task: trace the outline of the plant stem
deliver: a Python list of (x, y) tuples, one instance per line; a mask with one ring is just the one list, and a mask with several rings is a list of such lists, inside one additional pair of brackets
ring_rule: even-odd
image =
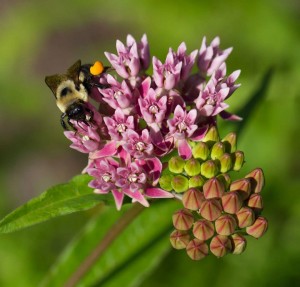
[(81, 264), (74, 273), (70, 276), (68, 280), (63, 287), (72, 287), (76, 285), (80, 280), (90, 269), (97, 261), (99, 258), (109, 246), (118, 236), (128, 225), (130, 223), (135, 219), (138, 214), (142, 212), (145, 208), (141, 205), (137, 203), (135, 203), (132, 208), (127, 211), (111, 228), (101, 240), (95, 248)]

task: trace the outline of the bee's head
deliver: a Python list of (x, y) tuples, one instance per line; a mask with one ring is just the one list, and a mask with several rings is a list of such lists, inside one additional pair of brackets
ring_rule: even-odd
[(86, 116), (85, 103), (79, 100), (72, 104), (67, 108), (66, 113), (69, 119), (72, 119), (78, 121), (84, 121), (86, 120)]

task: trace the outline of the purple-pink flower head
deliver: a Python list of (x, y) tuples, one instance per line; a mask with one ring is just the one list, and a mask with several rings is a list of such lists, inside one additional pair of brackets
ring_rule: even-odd
[(233, 48), (230, 48), (223, 50), (219, 49), (220, 41), (219, 37), (214, 38), (210, 45), (206, 47), (206, 37), (204, 37), (202, 43), (199, 53), (197, 64), (201, 74), (205, 76), (205, 75), (210, 76), (214, 73), (213, 72), (217, 70), (222, 63), (224, 63), (227, 58), (231, 52)]
[(106, 52), (105, 51), (105, 55), (118, 74), (123, 78), (126, 79), (137, 76), (141, 68), (146, 69), (149, 65), (149, 61), (150, 57), (149, 48), (146, 35), (143, 35), (140, 43), (136, 43), (135, 39), (131, 35), (127, 35), (127, 41), (126, 46), (118, 39), (116, 43), (117, 55)]
[(149, 158), (151, 159), (136, 160), (132, 162), (127, 163), (126, 167), (118, 167), (117, 170), (118, 179), (115, 184), (120, 187), (119, 192), (121, 192), (132, 198), (132, 202), (138, 202), (147, 207), (149, 206), (149, 204), (145, 197), (152, 198), (171, 198), (174, 196), (172, 194), (154, 186), (157, 184), (161, 172), (162, 166), (160, 162), (157, 158)]
[[(150, 89), (150, 84), (149, 87), (143, 89), (144, 94), (138, 100), (139, 105), (141, 113), (144, 119), (147, 123), (148, 124), (157, 123), (157, 124), (161, 123), (164, 119), (167, 108), (167, 96), (159, 96), (155, 90), (151, 88)], [(142, 85), (147, 86), (146, 85), (145, 81), (151, 83), (151, 79), (147, 78), (142, 84)], [(148, 83), (147, 84), (148, 87)]]
[(124, 141), (123, 148), (133, 157), (138, 159), (139, 158), (146, 158), (152, 155), (153, 151), (153, 143), (152, 145), (151, 140), (148, 129), (143, 129), (140, 136), (136, 131), (128, 129), (124, 135)]
[(103, 119), (107, 127), (108, 131), (108, 132), (112, 140), (115, 140), (120, 141), (123, 137), (125, 132), (129, 129), (134, 130), (135, 127), (134, 122), (134, 117), (132, 116), (126, 116), (120, 108), (117, 108), (113, 117), (104, 117)]
[(187, 113), (179, 104), (175, 109), (173, 118), (167, 121), (169, 128), (169, 136), (173, 136), (176, 144), (178, 148), (178, 153), (181, 157), (185, 159), (189, 159), (192, 155), (191, 147), (189, 145), (187, 141), (188, 138), (191, 138), (195, 131), (197, 130), (198, 126), (194, 124), (197, 116), (197, 112), (194, 108)]
[(181, 74), (181, 80), (185, 80), (188, 76), (194, 64), (197, 54), (198, 50), (194, 50), (191, 54), (187, 55), (186, 53), (187, 47), (186, 49), (186, 45), (183, 41), (178, 48), (177, 53), (174, 53), (173, 51), (173, 55), (177, 62), (181, 62), (182, 63)]
[(129, 189), (134, 192), (142, 188), (146, 182), (147, 177), (146, 176), (141, 166), (136, 163), (138, 162), (131, 162), (129, 166), (125, 167), (120, 167), (117, 169), (118, 179), (116, 183), (117, 186), (122, 188), (123, 189)]
[(196, 100), (196, 106), (199, 111), (200, 115), (207, 117), (211, 116), (215, 116), (230, 106), (223, 101), (228, 97), (230, 89), (227, 87), (221, 88), (223, 87), (216, 87), (214, 79), (212, 78), (207, 84), (204, 89), (200, 91), (199, 96)]
[(134, 91), (132, 91), (130, 87), (126, 81), (122, 81), (121, 85), (115, 78), (108, 74), (107, 79), (108, 83), (110, 87), (106, 89), (102, 89), (101, 92), (104, 98), (102, 99), (106, 102), (114, 109), (120, 108), (126, 115), (130, 114), (135, 107), (137, 100), (137, 96), (136, 96)]
[(119, 165), (119, 163), (110, 157), (106, 157), (108, 158), (102, 158), (94, 160), (93, 165), (93, 167), (91, 167), (87, 168), (87, 173), (95, 178), (95, 179), (90, 182), (89, 186), (97, 190), (98, 193), (107, 193), (113, 189), (115, 188), (116, 176), (117, 172), (117, 168)]
[(99, 147), (100, 140), (100, 136), (96, 130), (97, 128), (86, 125), (85, 124), (86, 131), (85, 129), (84, 135), (82, 131), (81, 133), (73, 131), (66, 131), (64, 132), (65, 136), (73, 143), (70, 146), (70, 147), (83, 153), (88, 153), (96, 151)]
[(176, 86), (180, 79), (180, 77), (182, 66), (182, 62), (177, 61), (177, 59), (172, 50), (173, 49), (170, 49), (168, 54), (167, 55), (166, 60), (164, 64), (159, 60), (155, 57), (153, 57), (153, 78), (156, 85), (160, 88), (164, 88), (168, 90), (172, 89)]
[(174, 112), (174, 116), (173, 118), (168, 120), (167, 122), (169, 127), (170, 133), (172, 135), (177, 139), (181, 139), (190, 138), (196, 130), (198, 126), (194, 124), (197, 116), (197, 112), (194, 108), (187, 113), (180, 105), (177, 105)]

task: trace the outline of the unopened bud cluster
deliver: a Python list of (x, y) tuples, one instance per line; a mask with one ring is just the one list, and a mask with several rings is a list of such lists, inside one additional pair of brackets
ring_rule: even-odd
[(182, 198), (183, 208), (173, 213), (173, 224), (175, 228), (170, 237), (171, 244), (176, 249), (186, 249), (187, 254), (194, 260), (199, 260), (205, 257), (210, 253), (218, 257), (222, 257), (227, 254), (240, 254), (246, 249), (246, 240), (245, 236), (250, 235), (255, 238), (259, 238), (266, 232), (268, 224), (266, 219), (260, 215), (263, 208), (261, 192), (264, 185), (264, 177), (262, 169), (258, 168), (253, 170), (243, 178), (232, 181), (229, 172), (239, 171), (244, 163), (244, 153), (236, 150), (236, 134), (230, 133), (221, 140), (215, 127), (211, 127), (202, 142), (192, 143), (193, 158), (185, 161), (179, 155), (170, 159), (168, 166), (160, 180), (161, 187), (169, 191), (174, 190), (178, 198)]

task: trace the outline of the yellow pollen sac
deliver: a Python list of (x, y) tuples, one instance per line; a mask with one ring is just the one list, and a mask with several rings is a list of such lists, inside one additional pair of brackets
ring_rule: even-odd
[(93, 66), (90, 67), (90, 73), (95, 76), (99, 75), (104, 71), (104, 67), (102, 63), (103, 62), (97, 61), (96, 61)]

